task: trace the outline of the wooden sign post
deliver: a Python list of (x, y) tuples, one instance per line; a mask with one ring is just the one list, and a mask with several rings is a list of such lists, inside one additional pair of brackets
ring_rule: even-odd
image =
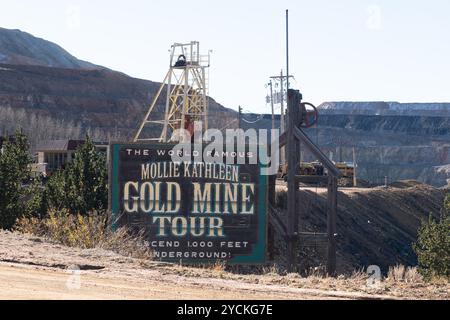
[(287, 242), (287, 246), (288, 250), (287, 254), (288, 266), (288, 271), (290, 272), (294, 271), (297, 252), (297, 244), (299, 225), (299, 219), (297, 207), (298, 182), (296, 178), (300, 159), (300, 148), (299, 143), (295, 135), (294, 129), (301, 123), (300, 105), (302, 96), (298, 91), (288, 90), (288, 128), (287, 132), (288, 172), (287, 182), (288, 186), (287, 209), (288, 207)]
[[(299, 206), (302, 205), (298, 196), (299, 184), (300, 181), (310, 183), (327, 181), (328, 185), (327, 206), (327, 232), (322, 234), (317, 233), (316, 236), (326, 236), (328, 244), (327, 257), (327, 273), (334, 276), (336, 272), (336, 243), (337, 195), (338, 179), (341, 175), (341, 173), (334, 164), (311, 140), (301, 129), (301, 125), (304, 120), (303, 115), (306, 111), (301, 103), (302, 97), (301, 93), (297, 90), (288, 89), (288, 126), (287, 130), (280, 138), (280, 148), (287, 145), (288, 157), (288, 170), (287, 183), (288, 187), (287, 208), (288, 209), (286, 226), (281, 221), (274, 219), (275, 215), (271, 215), (272, 219), (272, 224), (278, 226), (278, 230), (285, 231), (285, 235), (287, 240), (287, 260), (289, 272), (295, 271), (297, 263), (296, 259), (298, 251), (298, 243), (301, 235), (311, 234), (306, 232), (300, 232), (299, 219)], [(301, 151), (300, 148), (300, 143), (316, 157), (323, 165), (327, 170), (328, 177), (318, 176), (304, 176), (298, 175)]]

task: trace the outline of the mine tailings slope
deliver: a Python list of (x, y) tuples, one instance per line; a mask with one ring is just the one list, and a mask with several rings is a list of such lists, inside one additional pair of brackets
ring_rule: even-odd
[[(399, 264), (410, 266), (417, 266), (417, 259), (412, 247), (417, 238), (417, 232), (422, 220), (427, 220), (430, 214), (438, 218), (446, 193), (450, 192), (448, 189), (441, 189), (411, 181), (395, 183), (392, 187), (386, 188), (379, 187), (371, 189), (357, 188), (341, 188), (338, 194), (338, 217), (337, 222), (338, 242), (338, 265), (339, 271), (348, 272), (372, 265), (379, 265), (383, 272), (387, 272), (389, 267)], [(301, 221), (302, 231), (324, 232), (326, 228), (326, 193), (324, 189), (309, 188), (302, 188), (298, 194), (302, 209), (301, 214)]]

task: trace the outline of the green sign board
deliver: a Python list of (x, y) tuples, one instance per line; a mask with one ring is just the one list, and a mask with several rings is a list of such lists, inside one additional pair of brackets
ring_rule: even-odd
[[(135, 232), (144, 232), (147, 245), (151, 248), (156, 260), (191, 263), (213, 263), (219, 261), (226, 261), (232, 264), (257, 264), (265, 262), (266, 244), (267, 176), (261, 174), (262, 167), (259, 163), (227, 164), (222, 162), (186, 161), (172, 161), (174, 144), (112, 143), (110, 147), (110, 209), (112, 213), (115, 228), (125, 226)], [(242, 157), (258, 156), (248, 153), (243, 153)], [(236, 152), (235, 157), (241, 156)]]

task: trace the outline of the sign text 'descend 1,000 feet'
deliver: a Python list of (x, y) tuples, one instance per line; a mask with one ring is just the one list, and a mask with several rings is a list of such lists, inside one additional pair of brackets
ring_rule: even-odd
[[(128, 144), (112, 143), (111, 147), (110, 188), (110, 206), (115, 228), (125, 226), (135, 232), (143, 232), (147, 244), (151, 249), (156, 260), (191, 263), (213, 263), (219, 261), (226, 261), (230, 263), (246, 263), (255, 264), (264, 262), (266, 245), (266, 216), (267, 176), (261, 174), (261, 164), (240, 163), (235, 160), (234, 164), (187, 161), (172, 161), (174, 144)], [(234, 155), (248, 157), (255, 156), (248, 151)]]

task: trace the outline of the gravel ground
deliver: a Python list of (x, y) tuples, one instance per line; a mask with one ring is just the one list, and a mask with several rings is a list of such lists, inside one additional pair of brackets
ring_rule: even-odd
[[(295, 274), (279, 275), (270, 271), (270, 267), (264, 275), (245, 275), (226, 272), (219, 266), (208, 268), (193, 268), (125, 257), (112, 252), (99, 249), (86, 250), (61, 246), (37, 237), (4, 231), (0, 231), (0, 299), (227, 299), (449, 299), (450, 286), (447, 282), (426, 284), (419, 280), (413, 282), (383, 281), (377, 289), (368, 288), (364, 274), (358, 274), (352, 277), (324, 278), (312, 276), (305, 278)], [(74, 266), (78, 266), (81, 271), (76, 271)]]

